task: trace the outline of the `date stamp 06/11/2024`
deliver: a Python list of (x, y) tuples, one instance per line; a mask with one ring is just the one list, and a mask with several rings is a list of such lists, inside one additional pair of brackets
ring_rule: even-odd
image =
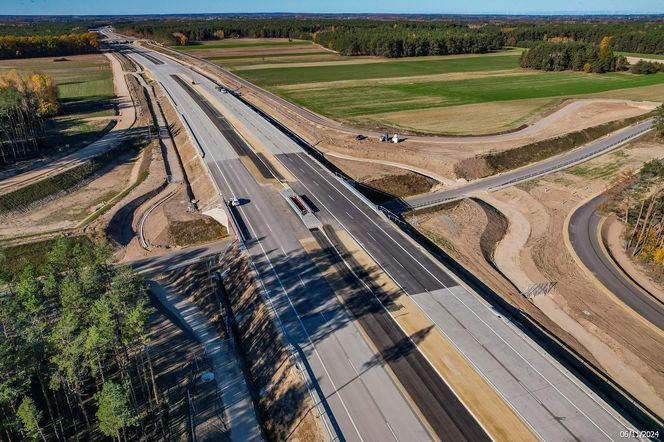
[(639, 439), (658, 439), (660, 434), (659, 435), (659, 431), (627, 430), (623, 430), (619, 433), (620, 438)]

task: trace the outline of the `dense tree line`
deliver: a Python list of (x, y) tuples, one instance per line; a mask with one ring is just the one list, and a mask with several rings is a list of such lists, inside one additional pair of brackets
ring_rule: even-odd
[[(605, 196), (604, 209), (613, 211), (623, 223), (624, 229), (624, 249), (633, 257), (643, 263), (649, 263), (658, 264), (654, 268), (658, 268), (660, 272), (664, 272), (664, 163), (660, 160), (652, 160), (645, 164), (637, 174), (626, 173), (614, 180), (612, 188), (608, 190)], [(664, 114), (664, 107), (660, 107), (659, 111), (660, 119)]]
[(572, 41), (599, 45), (605, 36), (612, 36), (612, 42), (614, 50), (621, 51), (660, 54), (664, 54), (664, 25), (660, 23), (649, 23), (637, 22), (635, 23), (574, 23), (562, 24), (558, 23), (544, 24), (521, 24), (509, 25), (503, 28), (506, 38), (507, 44), (511, 46), (529, 46), (536, 42), (549, 41), (553, 42)]
[(539, 43), (522, 53), (520, 60), (521, 67), (535, 69), (551, 71), (573, 70), (580, 71), (600, 73), (625, 70), (628, 66), (625, 56), (614, 56), (610, 37), (605, 37), (599, 46), (587, 43), (569, 42), (558, 43), (548, 42)]
[(315, 32), (335, 26), (337, 21), (319, 20), (275, 19), (223, 19), (221, 20), (150, 20), (116, 24), (117, 31), (134, 36), (154, 39), (164, 43), (178, 44), (182, 41), (175, 34), (181, 34), (189, 41), (197, 41), (226, 38), (279, 38), (310, 39)]
[(390, 22), (366, 20), (311, 20), (281, 19), (259, 20), (248, 20), (166, 21), (153, 21), (133, 23), (119, 26), (120, 31), (136, 36), (151, 38), (173, 44), (182, 44), (187, 42), (213, 39), (250, 37), (255, 38), (288, 38), (312, 40), (324, 46), (349, 55), (376, 55), (390, 57), (457, 54), (462, 53), (479, 53), (501, 48), (504, 43), (503, 35), (498, 28), (472, 28), (464, 24), (449, 22)]
[(98, 34), (94, 32), (86, 32), (78, 34), (69, 34), (53, 36), (47, 35), (42, 35), (20, 36), (10, 35), (0, 36), (0, 59), (23, 58), (53, 56), (62, 56), (94, 52), (99, 50)]
[(28, 264), (13, 272), (0, 256), (0, 410), (0, 440), (90, 440), (95, 428), (116, 440), (136, 440), (148, 437), (146, 426), (151, 428), (153, 439), (161, 426), (160, 400), (146, 338), (146, 330), (149, 310), (145, 284), (138, 275), (129, 268), (111, 266), (111, 250), (103, 243), (95, 245), (61, 237), (48, 253), (45, 265), (38, 269)]
[(52, 17), (47, 20), (24, 20), (20, 18), (14, 18), (5, 17), (0, 19), (0, 35), (9, 35), (28, 36), (33, 35), (52, 36), (85, 33), (91, 28), (97, 27), (105, 23), (104, 21), (85, 20), (83, 21), (70, 18), (64, 18), (56, 19)]
[(13, 70), (8, 73), (0, 75), (0, 165), (15, 162), (39, 150), (40, 146), (40, 141), (45, 135), (45, 122), (46, 118), (56, 115), (60, 106), (57, 87), (54, 82), (49, 76), (41, 74), (20, 74)]
[[(282, 18), (230, 19), (196, 19), (144, 20), (117, 24), (118, 30), (137, 36), (156, 39), (165, 43), (176, 44), (178, 40), (174, 33), (182, 34), (190, 42), (210, 39), (251, 37), (309, 39), (333, 46), (341, 52), (353, 54), (397, 54), (402, 52), (406, 54), (455, 53), (466, 48), (476, 51), (492, 48), (501, 41), (508, 46), (524, 46), (529, 47), (542, 42), (573, 42), (586, 43), (598, 46), (605, 36), (611, 36), (614, 49), (620, 51), (664, 54), (664, 25), (660, 23), (634, 22), (540, 23), (509, 21), (499, 26), (490, 22), (482, 23), (476, 18), (471, 22), (443, 20), (399, 20)], [(406, 47), (403, 51), (399, 49), (399, 45)]]
[(660, 138), (664, 138), (664, 104), (658, 107), (655, 113), (654, 125), (656, 133)]
[(488, 32), (481, 30), (462, 28), (455, 28), (443, 30), (421, 30), (417, 32), (407, 29), (397, 29), (382, 29), (325, 31), (317, 33), (313, 39), (316, 43), (345, 55), (373, 55), (387, 57), (423, 56), (434, 55), (444, 55), (470, 53), (482, 53), (503, 48), (504, 40), (502, 34), (498, 32)]

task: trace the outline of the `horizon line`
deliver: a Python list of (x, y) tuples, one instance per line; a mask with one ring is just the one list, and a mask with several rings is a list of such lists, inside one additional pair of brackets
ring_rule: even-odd
[(456, 13), (434, 12), (410, 12), (406, 13), (402, 12), (291, 12), (266, 11), (262, 12), (175, 12), (153, 13), (84, 13), (78, 14), (74, 13), (60, 14), (0, 14), (0, 17), (112, 17), (135, 16), (175, 16), (198, 15), (268, 15), (272, 14), (285, 15), (364, 15), (387, 16), (391, 15), (398, 16), (419, 16), (423, 15), (436, 16), (537, 16), (543, 17), (566, 16), (602, 16), (606, 17), (615, 16), (660, 16), (664, 17), (664, 12), (644, 12), (636, 11), (614, 12), (604, 12), (600, 11), (594, 12), (567, 11), (553, 12), (514, 12), (510, 13), (500, 12), (460, 12)]

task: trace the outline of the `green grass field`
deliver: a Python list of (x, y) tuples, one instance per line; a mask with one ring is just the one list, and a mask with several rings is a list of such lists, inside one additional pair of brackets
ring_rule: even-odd
[(337, 60), (342, 58), (331, 52), (320, 51), (322, 52), (292, 52), (275, 54), (257, 55), (242, 55), (238, 56), (236, 55), (208, 57), (204, 57), (213, 62), (233, 61), (254, 60), (247, 64), (255, 64), (260, 61), (261, 63), (265, 58), (269, 63), (273, 63), (273, 59), (296, 57), (319, 56), (323, 55)]
[(379, 79), (386, 78), (431, 75), (458, 72), (478, 72), (514, 69), (518, 68), (518, 56), (512, 55), (503, 56), (455, 58), (443, 59), (444, 58), (396, 61), (384, 63), (342, 64), (331, 66), (293, 67), (282, 68), (278, 67), (263, 69), (244, 69), (236, 73), (260, 86), (275, 86), (344, 80)]
[[(43, 141), (44, 145), (54, 149), (69, 145), (71, 149), (76, 149), (84, 146), (104, 135), (110, 127), (108, 120), (88, 121), (87, 118), (112, 116), (115, 112), (112, 100), (115, 96), (111, 68), (108, 58), (101, 54), (86, 54), (66, 57), (66, 61), (56, 61), (50, 57), (9, 60), (0, 60), (0, 74), (14, 69), (26, 73), (41, 73), (51, 76), (57, 84), (61, 105), (60, 113), (47, 124), (47, 138)], [(47, 156), (52, 152), (45, 148), (42, 153)]]
[(61, 101), (63, 105), (63, 114), (78, 118), (84, 118), (93, 112), (95, 116), (99, 116), (100, 109), (114, 97), (112, 73), (108, 60), (100, 54), (93, 55), (71, 56), (65, 61), (55, 62), (53, 58), (48, 57), (18, 60), (7, 60), (0, 62), (0, 73), (15, 69), (20, 72), (32, 72), (41, 73), (51, 76), (57, 84)]
[[(523, 48), (509, 48), (495, 53), (389, 59), (374, 57), (349, 57), (328, 53), (311, 52), (310, 42), (270, 42), (276, 47), (255, 49), (266, 45), (265, 41), (227, 40), (183, 48), (196, 50), (195, 54), (233, 71), (248, 80), (302, 106), (333, 119), (368, 127), (388, 127), (419, 132), (454, 134), (471, 134), (494, 133), (512, 129), (535, 119), (548, 109), (567, 98), (611, 94), (611, 98), (652, 99), (664, 92), (664, 74), (640, 76), (625, 73), (589, 74), (578, 72), (544, 72), (520, 69), (518, 61)], [(285, 43), (298, 43), (290, 51), (278, 47)], [(227, 52), (221, 48), (237, 47)]]
[(664, 74), (637, 76), (629, 74), (606, 74), (590, 75), (573, 72), (562, 72), (558, 73), (540, 73), (499, 77), (476, 78), (463, 80), (438, 81), (394, 84), (380, 84), (352, 87), (321, 89), (304, 89), (293, 91), (274, 89), (282, 95), (303, 106), (330, 117), (346, 119), (369, 114), (490, 102), (530, 99), (550, 97), (565, 97), (596, 93), (618, 89), (635, 88), (664, 83)]

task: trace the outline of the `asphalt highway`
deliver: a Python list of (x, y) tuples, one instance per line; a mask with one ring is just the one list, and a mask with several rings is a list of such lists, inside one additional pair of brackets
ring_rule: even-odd
[(477, 192), (497, 190), (507, 186), (532, 179), (566, 168), (607, 152), (618, 147), (637, 136), (652, 128), (653, 120), (649, 119), (621, 130), (566, 153), (508, 172), (482, 179), (473, 181), (461, 186), (449, 189), (407, 198), (401, 201), (392, 201), (384, 206), (395, 212), (401, 212), (416, 208), (426, 207), (448, 202), (463, 198)]
[[(394, 437), (405, 440), (418, 440), (428, 436), (382, 366), (368, 363), (374, 355), (365, 342), (357, 338), (358, 332), (297, 241), (308, 233), (272, 187), (258, 185), (239, 160), (236, 153), (188, 94), (169, 75), (183, 74), (193, 78), (229, 110), (299, 180), (290, 184), (296, 192), (307, 196), (318, 209), (317, 216), (326, 224), (347, 230), (391, 277), (420, 307), (532, 429), (537, 435), (546, 440), (617, 440), (622, 430), (630, 427), (615, 410), (548, 355), (517, 327), (486, 304), (478, 295), (467, 290), (436, 261), (399, 231), (381, 214), (302, 150), (298, 145), (233, 95), (218, 93), (213, 83), (167, 57), (151, 52), (162, 64), (143, 63), (172, 96), (180, 113), (187, 114), (193, 131), (207, 153), (205, 160), (223, 194), (246, 199), (250, 202), (239, 207), (239, 214), (248, 225), (252, 240), (247, 247), (286, 327), (289, 337), (301, 347), (326, 399), (331, 425), (346, 438), (385, 440)], [(363, 358), (369, 369), (360, 376), (362, 382), (352, 382), (359, 376), (347, 370), (358, 368), (357, 361)], [(341, 383), (346, 375), (349, 385)]]
[[(390, 367), (425, 416), (437, 435), (446, 440), (489, 440), (485, 432), (436, 372), (375, 298), (357, 295), (353, 298), (355, 302), (346, 303), (354, 317), (363, 325), (363, 329), (369, 336), (381, 355), (386, 359)], [(206, 114), (224, 136), (238, 154), (243, 154), (250, 148), (236, 135), (231, 137), (227, 133), (230, 127), (225, 119), (218, 114), (208, 101), (196, 93), (191, 86), (178, 78), (174, 78), (177, 82)], [(399, 350), (399, 357), (387, 358), (395, 348)], [(319, 286), (318, 290), (326, 291), (325, 287)], [(281, 279), (288, 278), (288, 275), (282, 275)], [(341, 261), (335, 258), (337, 265)], [(354, 285), (361, 286), (359, 281)], [(318, 240), (322, 241), (319, 233)]]
[(219, 118), (212, 119), (182, 84), (170, 76), (176, 74), (194, 75), (190, 71), (157, 54), (151, 55), (164, 63), (154, 65), (141, 55), (129, 54), (138, 62), (144, 65), (168, 92), (177, 105), (176, 109), (187, 117), (190, 127), (205, 153), (204, 159), (221, 194), (227, 197), (235, 196), (247, 202), (236, 209), (248, 232), (247, 248), (263, 285), (268, 293), (289, 341), (300, 354), (322, 400), (321, 411), (331, 432), (342, 440), (428, 440), (432, 438), (404, 395), (388, 373), (383, 363), (376, 363), (377, 356), (363, 337), (299, 242), (310, 234), (274, 187), (259, 185), (240, 160), (235, 138), (226, 138), (224, 133), (227, 129)]
[(602, 216), (595, 210), (603, 201), (602, 195), (594, 198), (576, 210), (570, 218), (569, 231), (570, 241), (578, 257), (603, 285), (627, 305), (644, 318), (664, 331), (664, 310), (662, 304), (643, 291), (631, 281), (626, 279), (617, 270), (611, 260), (602, 250), (598, 233), (598, 227)]

